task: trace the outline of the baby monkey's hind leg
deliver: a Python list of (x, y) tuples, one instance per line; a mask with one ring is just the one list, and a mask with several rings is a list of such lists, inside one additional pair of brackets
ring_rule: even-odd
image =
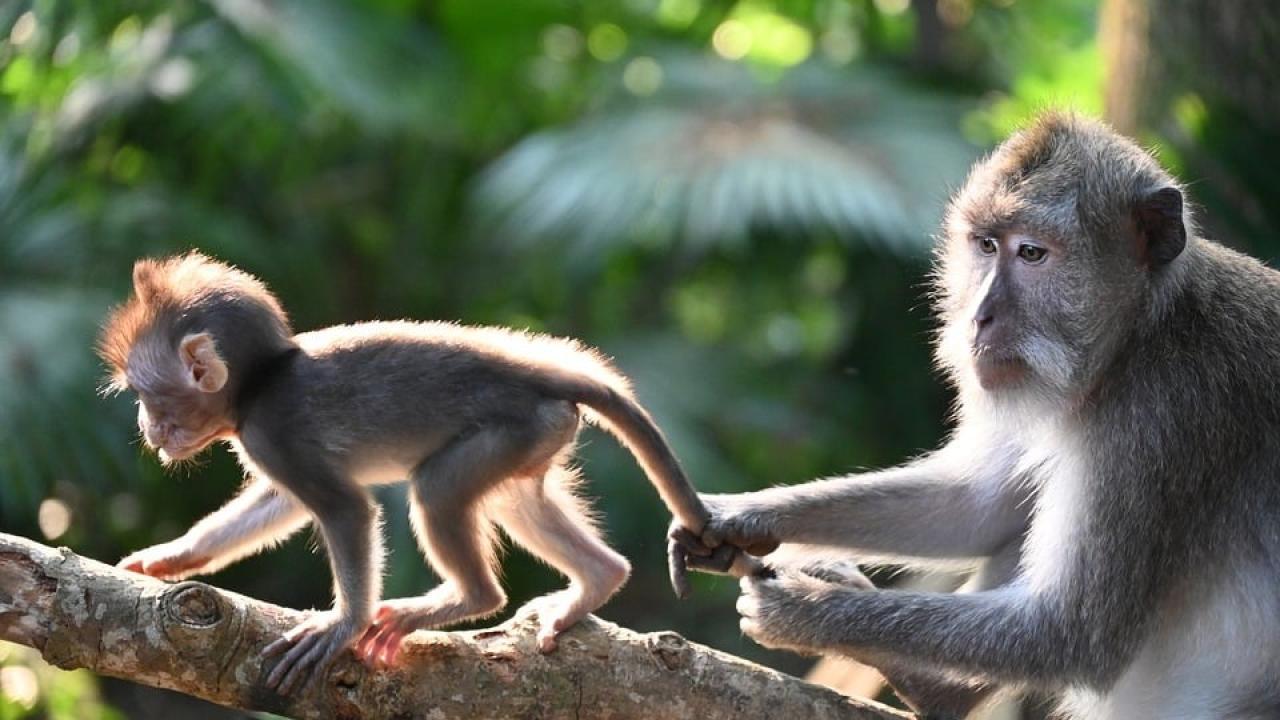
[(490, 522), (480, 512), (482, 496), (513, 467), (520, 442), (507, 427), (498, 426), (479, 429), (455, 440), (426, 460), (412, 475), (409, 494), (412, 525), (424, 555), (443, 582), (423, 596), (382, 601), (377, 607), (373, 624), (357, 646), (357, 652), (368, 662), (393, 663), (404, 636), (415, 630), (433, 628), (493, 614), (505, 606), (506, 599), (496, 573), (495, 533)]
[(485, 500), (503, 480), (516, 476), (545, 472), (555, 455), (571, 441), (579, 423), (576, 406), (559, 400), (538, 404), (525, 422), (502, 422), (478, 427), (458, 437), (423, 462), (413, 473), (410, 492), (413, 527), (429, 563), (442, 579), (442, 583), (422, 597), (387, 600), (379, 605), (373, 624), (358, 646), (358, 651), (368, 662), (393, 663), (404, 636), (415, 630), (439, 627), (494, 614), (507, 602), (497, 578), (495, 534), (485, 512)]
[(578, 479), (573, 471), (558, 464), (552, 466), (542, 479), (519, 479), (504, 485), (495, 496), (492, 506), (493, 516), (514, 541), (568, 577), (569, 588), (538, 600), (540, 629), (537, 637), (540, 650), (545, 653), (554, 650), (558, 635), (601, 606), (625, 583), (630, 571), (628, 560), (604, 544), (583, 500), (573, 493)]

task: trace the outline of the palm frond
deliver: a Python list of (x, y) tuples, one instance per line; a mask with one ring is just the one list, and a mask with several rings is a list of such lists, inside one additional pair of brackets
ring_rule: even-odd
[(517, 246), (557, 240), (574, 253), (594, 254), (619, 243), (640, 241), (698, 252), (740, 244), (758, 230), (784, 236), (833, 236), (850, 243), (874, 244), (895, 252), (916, 253), (926, 246), (949, 182), (957, 182), (976, 152), (958, 133), (967, 102), (927, 96), (869, 71), (851, 78), (825, 68), (804, 68), (773, 84), (754, 79), (741, 68), (707, 58), (696, 64), (680, 57), (668, 63), (671, 89), (646, 104), (618, 101), (570, 126), (553, 128), (529, 136), (496, 160), (481, 177), (474, 194), (474, 206), (483, 230)]

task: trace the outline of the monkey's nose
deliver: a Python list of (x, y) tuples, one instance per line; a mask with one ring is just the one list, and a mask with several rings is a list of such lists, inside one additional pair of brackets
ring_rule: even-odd
[(988, 338), (994, 330), (995, 313), (990, 310), (985, 308), (980, 308), (974, 317), (975, 342), (979, 345), (986, 345)]

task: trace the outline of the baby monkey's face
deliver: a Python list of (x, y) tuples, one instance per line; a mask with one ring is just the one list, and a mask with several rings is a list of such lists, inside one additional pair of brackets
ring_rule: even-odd
[(162, 461), (166, 463), (187, 459), (195, 455), (218, 439), (230, 435), (232, 429), (219, 408), (214, 407), (208, 395), (178, 388), (150, 392), (138, 391), (138, 425), (146, 445), (157, 452)]
[(184, 336), (176, 348), (161, 340), (139, 343), (130, 354), (128, 366), (124, 372), (125, 385), (138, 396), (138, 427), (147, 446), (156, 451), (165, 464), (192, 457), (216, 440), (234, 435), (234, 424), (230, 419), (225, 388), (228, 375), (227, 367), (218, 354), (212, 337), (207, 332)]

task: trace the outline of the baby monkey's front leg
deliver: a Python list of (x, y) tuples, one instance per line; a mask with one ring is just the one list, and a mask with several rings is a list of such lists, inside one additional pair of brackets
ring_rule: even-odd
[(254, 479), (234, 499), (199, 522), (179, 538), (132, 553), (117, 563), (120, 568), (174, 582), (195, 575), (212, 573), (242, 558), (280, 541), (306, 524), (310, 516), (294, 499), (281, 492), (266, 479)]
[(264, 656), (279, 658), (266, 679), (266, 685), (282, 694), (288, 694), (301, 687), (317, 672), (323, 672), (339, 654), (351, 646), (371, 624), (373, 608), (380, 594), (382, 551), (378, 535), (377, 508), (365, 494), (354, 493), (355, 497), (323, 506), (323, 515), (317, 511), (316, 519), (326, 545), (335, 582), (335, 604), (332, 610), (316, 613), (264, 649)]

